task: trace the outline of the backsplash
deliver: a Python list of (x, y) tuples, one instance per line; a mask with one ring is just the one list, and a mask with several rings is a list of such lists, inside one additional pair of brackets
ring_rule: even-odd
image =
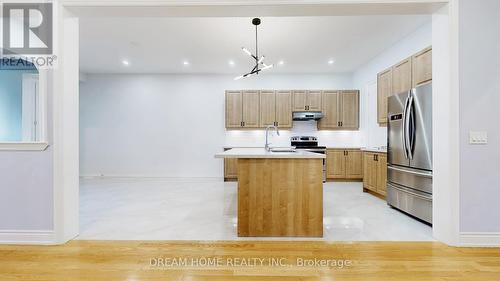
[[(289, 130), (280, 129), (280, 136), (277, 136), (273, 131), (269, 138), (273, 146), (290, 146), (290, 138), (293, 136), (316, 136), (319, 141), (319, 145), (330, 147), (364, 147), (366, 142), (364, 134), (360, 131), (318, 131), (316, 121), (295, 121), (293, 124), (293, 128)], [(265, 130), (261, 129), (257, 130), (226, 130), (225, 135), (225, 146), (230, 147), (263, 147), (265, 143)]]

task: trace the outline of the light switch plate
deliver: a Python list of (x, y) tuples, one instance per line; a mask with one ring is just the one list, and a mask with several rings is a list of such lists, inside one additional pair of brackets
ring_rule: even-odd
[(487, 132), (485, 131), (470, 131), (469, 134), (469, 143), (472, 144), (487, 144), (488, 142)]

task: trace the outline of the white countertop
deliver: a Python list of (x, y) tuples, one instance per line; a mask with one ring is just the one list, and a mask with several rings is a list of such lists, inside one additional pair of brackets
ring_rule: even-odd
[(372, 152), (379, 153), (387, 153), (387, 148), (373, 147), (364, 147), (366, 148), (361, 148), (362, 151)]
[(323, 154), (316, 153), (300, 150), (293, 152), (270, 152), (262, 148), (233, 148), (220, 153), (218, 153), (214, 156), (217, 158), (298, 158), (323, 159), (327, 156)]

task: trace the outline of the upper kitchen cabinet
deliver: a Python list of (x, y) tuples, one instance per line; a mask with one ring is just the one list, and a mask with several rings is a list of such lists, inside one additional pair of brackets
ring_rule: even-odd
[(414, 55), (412, 59), (413, 87), (416, 87), (427, 83), (432, 80), (432, 47), (429, 47)]
[(270, 125), (275, 125), (276, 121), (276, 96), (275, 91), (267, 91), (263, 90), (260, 94), (260, 126), (262, 127), (266, 127)]
[(379, 73), (377, 77), (377, 109), (378, 123), (383, 126), (387, 124), (387, 99), (389, 96), (408, 91), (415, 87), (428, 83), (432, 81), (432, 47), (428, 47), (414, 55)]
[(321, 111), (322, 109), (322, 92), (320, 91), (307, 91), (307, 111)]
[(259, 91), (226, 91), (226, 128), (255, 128), (259, 127), (259, 106), (260, 102), (259, 97)]
[(357, 130), (359, 127), (359, 91), (355, 90), (351, 90), (347, 91), (341, 91), (340, 97), (342, 98), (340, 103), (341, 107), (340, 114), (341, 118), (340, 123), (342, 129), (348, 129)]
[(392, 70), (392, 88), (393, 86), (392, 94), (397, 94), (403, 92), (409, 91), (412, 87), (412, 58), (410, 57), (395, 65)]
[(259, 121), (259, 112), (260, 100), (259, 91), (242, 91), (242, 117), (243, 127), (256, 128), (260, 126)]
[(292, 106), (293, 111), (305, 111), (307, 107), (307, 91), (303, 90), (297, 91), (298, 90), (294, 90), (292, 94), (292, 100), (293, 108)]
[(387, 103), (387, 99), (392, 93), (392, 68), (390, 68), (378, 74), (377, 81), (377, 122), (382, 125), (387, 124), (387, 110), (388, 108)]
[(340, 107), (341, 107), (339, 103), (340, 99), (340, 91), (323, 91), (323, 98), (322, 110), (323, 116), (318, 123), (318, 129), (338, 129), (340, 126)]
[(357, 130), (359, 127), (359, 91), (355, 90), (347, 90), (345, 91), (323, 91), (322, 96), (322, 108), (323, 118), (318, 123), (318, 129), (323, 130), (334, 129)]
[(291, 91), (278, 91), (264, 90), (260, 92), (260, 127), (266, 127), (270, 125), (274, 125), (283, 128), (292, 128), (292, 106)]
[(292, 121), (292, 91), (276, 91), (276, 125), (281, 128), (291, 128), (293, 124)]
[(225, 104), (226, 114), (226, 128), (241, 128), (243, 123), (242, 118), (242, 91), (226, 91)]
[(298, 90), (294, 90), (293, 93), (293, 111), (321, 111), (322, 98), (321, 91), (314, 91)]

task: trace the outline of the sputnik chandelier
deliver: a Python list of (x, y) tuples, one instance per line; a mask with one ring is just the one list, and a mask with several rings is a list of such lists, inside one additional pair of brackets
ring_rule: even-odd
[(262, 71), (273, 67), (274, 65), (272, 64), (268, 65), (264, 63), (265, 56), (261, 56), (259, 59), (258, 52), (258, 26), (260, 25), (261, 21), (259, 18), (255, 18), (252, 20), (252, 24), (255, 25), (255, 55), (252, 54), (249, 50), (244, 47), (242, 47), (243, 52), (250, 56), (251, 58), (255, 60), (255, 65), (253, 69), (249, 72), (243, 75), (237, 77), (233, 80), (237, 80), (251, 76), (255, 74), (259, 74)]

